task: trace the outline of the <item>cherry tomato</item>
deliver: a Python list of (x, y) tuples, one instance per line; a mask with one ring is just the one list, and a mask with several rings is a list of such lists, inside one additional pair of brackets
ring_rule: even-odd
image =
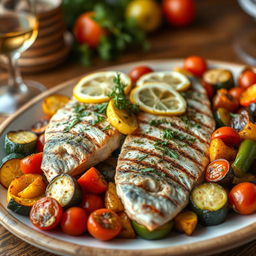
[(41, 174), (43, 173), (41, 169), (42, 158), (43, 154), (42, 152), (34, 154), (28, 156), (24, 158), (20, 161), (20, 167), (21, 171), (25, 174), (31, 173), (32, 174)]
[(239, 100), (244, 90), (243, 88), (239, 87), (235, 87), (231, 89), (227, 92), (235, 98), (235, 99)]
[(195, 15), (194, 6), (194, 1), (192, 0), (163, 0), (162, 4), (163, 10), (163, 12), (168, 22), (173, 25), (178, 27), (185, 26), (189, 25), (193, 20)]
[(202, 79), (201, 82), (201, 83), (205, 89), (210, 100), (212, 98), (214, 94), (214, 90), (213, 86)]
[(134, 68), (130, 71), (129, 76), (132, 80), (133, 83), (136, 83), (139, 78), (144, 75), (148, 73), (153, 72), (153, 69), (149, 68), (151, 67), (145, 66), (138, 66)]
[(226, 89), (219, 89), (214, 97), (212, 103), (213, 101), (213, 108), (216, 109), (220, 108), (224, 108), (232, 112), (236, 111), (239, 106), (239, 100), (238, 100), (231, 95), (230, 95)]
[(206, 61), (202, 57), (196, 56), (188, 56), (184, 61), (184, 68), (192, 73), (196, 76), (202, 76), (202, 75), (207, 69), (207, 65)]
[(102, 37), (106, 35), (106, 30), (104, 29), (95, 21), (91, 18), (94, 16), (94, 12), (86, 12), (78, 17), (75, 23), (74, 28), (74, 35), (77, 41), (81, 44), (86, 44), (92, 48), (96, 48), (100, 42), (102, 38)]
[(58, 202), (54, 199), (50, 197), (44, 197), (40, 199), (39, 199), (33, 206), (30, 212), (30, 220), (33, 225), (42, 230), (48, 230), (52, 229), (58, 225), (61, 219), (62, 215), (62, 208)]
[(102, 240), (109, 240), (113, 238), (118, 235), (121, 230), (122, 226), (121, 221), (118, 215), (113, 211), (109, 209), (98, 209), (90, 214), (87, 225), (88, 231), (91, 235), (97, 239)]
[(81, 206), (82, 208), (86, 210), (86, 212), (90, 213), (98, 209), (103, 208), (104, 208), (104, 202), (101, 196), (94, 194), (90, 193), (86, 193), (83, 198), (83, 200)]
[(126, 17), (134, 19), (137, 23), (138, 26), (143, 30), (147, 32), (150, 32), (155, 30), (160, 26), (162, 19), (162, 14), (160, 6), (156, 1), (152, 0), (133, 0), (131, 1), (130, 1), (126, 9)]
[(77, 181), (84, 191), (98, 194), (101, 193), (105, 192), (107, 189), (107, 183), (104, 178), (96, 168), (92, 167), (81, 176)]
[(252, 183), (248, 182), (243, 182), (238, 184), (232, 188), (229, 194), (229, 201), (233, 209), (240, 214), (244, 215), (254, 213), (256, 210), (256, 185)]
[(246, 69), (246, 70), (242, 72), (238, 80), (238, 83), (241, 88), (246, 89), (252, 85), (256, 83), (256, 73), (252, 71), (254, 70), (248, 69)]
[(36, 146), (37, 152), (43, 152), (43, 150), (45, 142), (45, 134), (43, 134), (39, 136), (37, 141), (37, 145)]
[(234, 129), (230, 127), (224, 126), (225, 127), (218, 128), (212, 135), (211, 139), (221, 139), (226, 145), (230, 146), (239, 145), (241, 140), (238, 132)]
[(87, 227), (87, 222), (88, 218), (87, 214), (85, 210), (79, 207), (72, 207), (68, 209), (63, 213), (61, 221), (61, 229), (62, 229), (64, 233), (74, 236), (77, 236), (82, 234), (86, 231)]

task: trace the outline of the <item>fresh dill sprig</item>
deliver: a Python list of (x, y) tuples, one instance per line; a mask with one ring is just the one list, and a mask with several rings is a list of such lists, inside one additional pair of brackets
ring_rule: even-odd
[(106, 110), (108, 105), (108, 102), (104, 102), (106, 103), (97, 104), (94, 108), (94, 111), (100, 114), (106, 114)]

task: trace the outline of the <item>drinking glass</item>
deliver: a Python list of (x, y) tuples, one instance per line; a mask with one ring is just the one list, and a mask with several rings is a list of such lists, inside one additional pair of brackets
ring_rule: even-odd
[(9, 77), (8, 81), (0, 82), (0, 114), (8, 115), (14, 112), (25, 103), (46, 89), (42, 84), (34, 81), (23, 81), (17, 62), (21, 54), (31, 46), (35, 40), (38, 34), (38, 23), (35, 14), (35, 6), (32, 0), (0, 0), (0, 52), (5, 58), (8, 65)]
[(255, 66), (256, 64), (256, 30), (255, 26), (256, 12), (256, 0), (238, 0), (238, 2), (240, 6), (246, 13), (254, 18), (254, 21), (251, 26), (248, 26), (238, 33), (235, 39), (234, 44), (235, 50), (241, 59), (248, 64), (251, 65)]

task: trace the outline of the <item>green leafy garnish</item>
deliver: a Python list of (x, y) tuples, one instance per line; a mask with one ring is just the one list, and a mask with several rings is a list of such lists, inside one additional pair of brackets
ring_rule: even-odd
[(179, 158), (179, 154), (173, 150), (168, 147), (168, 141), (165, 141), (157, 140), (154, 145), (155, 149), (156, 149), (162, 152), (163, 156), (166, 155), (172, 158), (178, 159)]
[(108, 105), (108, 102), (104, 102), (106, 103), (97, 104), (94, 108), (94, 111), (100, 114), (106, 114), (106, 110)]
[(105, 120), (105, 117), (100, 115), (97, 115), (97, 118), (91, 121), (91, 124), (94, 125), (95, 125)]
[(163, 138), (169, 140), (174, 139), (187, 142), (191, 143), (195, 142), (196, 139), (190, 136), (185, 135), (180, 132), (171, 130), (169, 129), (164, 129), (164, 131)]

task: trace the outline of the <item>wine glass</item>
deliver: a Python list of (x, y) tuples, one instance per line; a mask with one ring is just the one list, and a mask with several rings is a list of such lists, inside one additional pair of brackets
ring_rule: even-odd
[[(236, 52), (240, 58), (248, 64), (254, 66), (256, 65), (256, 34), (255, 23), (253, 23), (252, 26), (247, 26), (249, 27), (245, 28), (237, 34), (234, 42), (234, 47)], [(249, 15), (256, 19), (256, 0), (238, 0), (238, 2), (241, 8)]]
[(38, 34), (38, 23), (35, 14), (35, 3), (30, 0), (0, 0), (0, 54), (4, 55), (8, 65), (9, 73), (9, 77), (8, 81), (2, 82), (0, 84), (0, 114), (7, 115), (14, 112), (25, 103), (32, 98), (39, 94), (46, 89), (42, 84), (34, 81), (23, 81), (17, 62), (22, 52), (28, 49), (34, 42)]

